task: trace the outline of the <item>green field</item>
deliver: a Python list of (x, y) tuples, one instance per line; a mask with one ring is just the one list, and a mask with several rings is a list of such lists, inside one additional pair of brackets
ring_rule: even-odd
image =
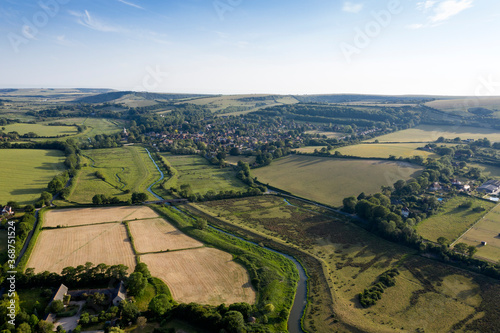
[(305, 134), (309, 134), (316, 135), (325, 136), (328, 138), (333, 138), (342, 137), (346, 135), (345, 133), (334, 132), (322, 131), (315, 130), (313, 131), (309, 131), (305, 132)]
[(479, 168), (486, 177), (490, 178), (499, 179), (500, 181), (500, 167), (495, 166), (491, 165), (481, 164), (472, 163), (468, 163), (469, 168), (470, 167), (475, 167)]
[(371, 139), (367, 142), (373, 142), (377, 140), (380, 142), (431, 142), (436, 141), (439, 137), (443, 137), (447, 139), (452, 139), (459, 137), (462, 139), (481, 139), (486, 137), (490, 140), (495, 142), (500, 141), (500, 133), (497, 131), (483, 128), (464, 126), (445, 126), (421, 125), (414, 128), (409, 129), (396, 132)]
[[(76, 185), (68, 201), (80, 203), (87, 203), (92, 201), (92, 197), (96, 194), (104, 194), (108, 196), (117, 196), (121, 201), (131, 196), (123, 192), (129, 190), (132, 192), (147, 192), (147, 187), (160, 178), (159, 173), (146, 152), (145, 148), (137, 146), (126, 146), (121, 148), (87, 150), (82, 152), (84, 156), (88, 159), (86, 167), (82, 168), (77, 180)], [(94, 173), (99, 170), (105, 177), (105, 181), (97, 178)], [(154, 199), (153, 196), (148, 193), (149, 199)]]
[[(445, 202), (439, 210), (439, 213), (424, 220), (417, 225), (416, 229), (421, 236), (427, 239), (435, 242), (440, 237), (444, 237), (451, 243), (466, 231), (492, 208), (495, 206), (495, 203), (485, 201), (478, 199), (461, 196), (457, 196)], [(457, 206), (469, 201), (473, 202), (472, 208), (460, 208)], [(483, 207), (487, 210), (480, 212), (473, 212), (472, 209), (479, 206)]]
[[(280, 239), (288, 245), (297, 247), (318, 258), (324, 264), (324, 271), (315, 271), (305, 260), (307, 272), (318, 281), (318, 275), (325, 274), (329, 290), (322, 290), (313, 281), (309, 288), (310, 305), (307, 309), (304, 324), (308, 332), (439, 332), (462, 331), (465, 325), (471, 325), (471, 331), (484, 332), (491, 331), (499, 322), (495, 309), (489, 312), (489, 303), (500, 297), (500, 285), (492, 280), (431, 260), (420, 257), (413, 250), (381, 239), (342, 218), (329, 217), (330, 213), (324, 210), (322, 214), (312, 212), (313, 207), (290, 199), (291, 206), (279, 197), (262, 197), (209, 202), (196, 205), (213, 216), (238, 226), (261, 233), (268, 239)], [(382, 273), (397, 266), (400, 273), (396, 278), (396, 285), (385, 290), (377, 304), (367, 308), (360, 307), (357, 295), (374, 284)]]
[(210, 190), (217, 192), (234, 190), (235, 191), (246, 190), (246, 185), (236, 178), (236, 175), (232, 168), (220, 168), (211, 164), (204, 158), (197, 155), (173, 155), (166, 153), (162, 154), (177, 172), (176, 176), (170, 178), (165, 184), (165, 188), (178, 187), (184, 184), (189, 184), (193, 192), (203, 194)]
[(381, 186), (389, 186), (400, 179), (408, 179), (415, 176), (422, 168), (418, 166), (399, 162), (372, 160), (338, 159), (307, 156), (299, 156), (291, 155), (272, 162), (270, 166), (252, 170), (252, 175), (261, 182), (290, 192), (296, 195), (334, 206), (339, 206), (344, 198), (352, 195), (356, 196), (362, 192), (369, 193), (375, 193), (380, 191)]
[(9, 201), (16, 201), (21, 204), (33, 203), (47, 187), (47, 185), (54, 176), (65, 170), (63, 163), (65, 158), (62, 152), (54, 150), (9, 149), (4, 149), (0, 151), (0, 203), (4, 204)]
[(107, 134), (107, 135), (122, 131), (124, 126), (124, 122), (120, 120), (113, 119), (95, 118), (65, 118), (60, 120), (45, 122), (48, 123), (59, 123), (71, 125), (73, 124), (80, 125), (84, 125), (88, 128), (83, 132), (78, 134), (74, 133), (73, 139), (74, 138), (89, 140), (87, 138), (92, 138), (97, 135), (103, 134)]
[(474, 116), (474, 114), (469, 112), (469, 108), (485, 108), (494, 112), (496, 117), (500, 117), (500, 97), (472, 97), (468, 98), (452, 99), (442, 100), (438, 100), (426, 103), (427, 106), (443, 111), (461, 115), (462, 116)]
[(424, 144), (416, 143), (402, 143), (400, 144), (362, 144), (338, 148), (336, 150), (345, 155), (364, 157), (381, 158), (389, 158), (391, 155), (397, 158), (401, 157), (406, 158), (414, 156), (420, 156), (424, 158), (435, 157), (438, 155), (422, 150), (416, 150)]
[[(475, 246), (478, 250), (475, 256), (493, 261), (500, 262), (500, 205), (498, 205), (493, 209), (470, 230), (460, 238), (457, 242), (463, 242), (469, 245)], [(487, 242), (486, 246), (481, 245), (482, 241)]]
[(4, 133), (13, 132), (18, 132), (20, 136), (26, 134), (30, 132), (36, 133), (38, 136), (45, 137), (68, 136), (77, 134), (77, 130), (76, 127), (70, 126), (50, 126), (42, 124), (15, 123), (1, 127), (1, 128)]

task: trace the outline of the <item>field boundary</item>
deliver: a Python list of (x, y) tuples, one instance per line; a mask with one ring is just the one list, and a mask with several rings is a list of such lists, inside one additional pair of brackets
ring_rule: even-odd
[[(497, 208), (500, 204), (498, 204), (491, 209), (484, 215), (479, 219), (466, 231), (457, 238), (454, 242), (449, 245), (450, 248), (454, 246), (462, 237), (472, 229), (480, 222), (492, 211)], [(488, 261), (490, 261), (489, 259)]]

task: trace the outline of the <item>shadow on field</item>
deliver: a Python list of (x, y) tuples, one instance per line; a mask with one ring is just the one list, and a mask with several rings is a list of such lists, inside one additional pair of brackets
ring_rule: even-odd
[(45, 162), (40, 166), (35, 167), (35, 169), (44, 170), (52, 170), (59, 171), (61, 168), (61, 164), (59, 163), (53, 163)]
[(38, 188), (32, 188), (28, 189), (16, 189), (11, 191), (10, 194), (13, 195), (25, 195), (38, 194), (40, 193), (40, 189)]

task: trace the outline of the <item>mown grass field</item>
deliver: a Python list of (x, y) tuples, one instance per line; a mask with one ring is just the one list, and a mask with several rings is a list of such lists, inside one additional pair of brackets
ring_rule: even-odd
[(252, 175), (261, 182), (290, 192), (296, 195), (327, 204), (337, 206), (341, 205), (343, 199), (353, 195), (358, 196), (361, 192), (370, 193), (375, 193), (380, 191), (381, 186), (388, 186), (400, 179), (407, 179), (416, 175), (422, 168), (408, 163), (386, 161), (325, 158), (320, 157), (291, 155), (275, 161), (269, 166), (252, 170)]
[[(477, 250), (476, 256), (493, 261), (500, 262), (500, 205), (498, 205), (493, 209), (470, 230), (460, 238), (457, 242), (463, 242), (469, 245), (476, 246)], [(480, 245), (483, 241), (487, 242), (486, 246)]]
[[(312, 290), (309, 294), (311, 303), (308, 307), (304, 321), (305, 327), (310, 332), (360, 331), (369, 332), (441, 332), (470, 330), (480, 332), (493, 330), (499, 323), (498, 311), (489, 303), (500, 298), (500, 286), (496, 281), (420, 257), (412, 250), (383, 240), (349, 222), (325, 215), (310, 211), (312, 207), (290, 199), (293, 206), (287, 205), (282, 198), (263, 197), (210, 202), (196, 205), (214, 216), (244, 228), (250, 228), (273, 238), (278, 238), (290, 245), (300, 247), (323, 262), (331, 294)], [(387, 289), (376, 305), (366, 308), (360, 306), (357, 294), (376, 283), (378, 276), (391, 268), (398, 268), (400, 275), (396, 277), (396, 285)], [(334, 316), (328, 305), (332, 303)], [(334, 318), (341, 321), (336, 324)], [(319, 273), (310, 271), (309, 274)]]
[(232, 190), (237, 191), (244, 190), (247, 186), (236, 178), (236, 173), (230, 168), (224, 168), (222, 169), (217, 166), (212, 165), (204, 158), (197, 155), (173, 155), (166, 153), (162, 154), (177, 172), (176, 176), (169, 178), (165, 184), (165, 188), (175, 187), (179, 187), (184, 184), (189, 184), (193, 192), (204, 194), (210, 190), (217, 192), (222, 191), (228, 191)]
[(485, 176), (489, 178), (500, 179), (500, 167), (495, 166), (491, 165), (468, 163), (469, 168), (470, 167), (476, 167), (480, 169)]
[(76, 135), (77, 131), (76, 127), (70, 126), (51, 126), (40, 124), (35, 124), (18, 123), (2, 126), (2, 131), (5, 133), (12, 132), (18, 132), (21, 136), (30, 132), (36, 133), (38, 136), (49, 137), (53, 137), (65, 135)]
[(10, 149), (1, 149), (0, 154), (0, 204), (4, 204), (10, 201), (15, 201), (21, 204), (26, 204), (31, 203), (38, 199), (41, 193), (47, 189), (47, 185), (54, 176), (65, 170), (64, 161), (65, 157), (61, 151), (51, 150)]
[(464, 126), (445, 126), (421, 125), (414, 128), (395, 132), (368, 140), (368, 142), (373, 142), (377, 140), (380, 142), (431, 142), (436, 141), (439, 137), (443, 137), (447, 139), (452, 139), (459, 137), (462, 139), (481, 139), (486, 137), (491, 141), (500, 141), (500, 134), (497, 130), (483, 128)]
[(315, 130), (313, 131), (308, 131), (304, 133), (307, 134), (311, 134), (316, 135), (325, 136), (328, 138), (333, 138), (342, 137), (346, 135), (345, 133), (334, 132), (322, 131)]
[[(443, 206), (439, 209), (439, 213), (431, 217), (420, 222), (416, 227), (416, 229), (421, 236), (427, 239), (435, 242), (440, 237), (445, 237), (450, 243), (455, 240), (490, 210), (495, 206), (495, 203), (485, 201), (478, 199), (460, 196), (456, 196), (443, 204)], [(459, 208), (458, 206), (471, 200), (473, 204), (471, 208)], [(480, 212), (474, 212), (473, 209), (480, 206), (484, 207), (487, 210)]]
[[(88, 158), (87, 166), (83, 168), (79, 175), (74, 189), (68, 201), (80, 203), (87, 203), (92, 202), (92, 197), (96, 194), (104, 194), (108, 196), (116, 196), (123, 201), (127, 199), (132, 195), (124, 193), (127, 189), (131, 192), (146, 192), (151, 200), (155, 198), (146, 190), (152, 183), (160, 178), (160, 174), (146, 152), (145, 148), (137, 146), (126, 146), (118, 148), (89, 150), (83, 152), (84, 156)], [(94, 174), (98, 171), (104, 175), (105, 180), (99, 179)]]
[(425, 146), (423, 144), (415, 143), (405, 143), (401, 144), (362, 144), (338, 148), (336, 150), (345, 155), (373, 158), (388, 158), (393, 155), (397, 158), (401, 157), (406, 158), (414, 156), (420, 156), (425, 159), (431, 157), (437, 157), (437, 155), (423, 150), (417, 150), (417, 148)]
[[(70, 125), (74, 124), (79, 125), (83, 125), (87, 126), (87, 129), (81, 133), (76, 133), (71, 137), (82, 140), (87, 140), (96, 136), (102, 134), (110, 134), (122, 131), (125, 124), (123, 121), (115, 119), (95, 118), (66, 118), (54, 121), (49, 121), (45, 123), (49, 123), (56, 122)], [(71, 128), (70, 126), (65, 128)], [(61, 139), (67, 139), (66, 137)]]

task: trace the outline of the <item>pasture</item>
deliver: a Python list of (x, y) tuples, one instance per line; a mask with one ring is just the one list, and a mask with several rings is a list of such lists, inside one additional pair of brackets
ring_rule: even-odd
[(165, 184), (165, 188), (175, 187), (179, 187), (184, 184), (189, 184), (193, 192), (204, 194), (210, 190), (217, 192), (222, 191), (229, 191), (231, 190), (238, 191), (246, 189), (246, 185), (236, 178), (236, 175), (232, 168), (220, 168), (211, 164), (204, 158), (197, 155), (173, 155), (163, 152), (162, 156), (166, 158), (173, 168), (177, 170), (177, 174), (169, 179)]
[[(469, 245), (476, 246), (477, 250), (476, 256), (493, 261), (500, 262), (500, 205), (498, 205), (492, 210), (470, 230), (460, 238), (457, 242), (463, 242)], [(486, 246), (480, 245), (483, 241), (487, 242)]]
[(211, 248), (196, 249), (170, 252), (166, 253), (141, 255), (141, 261), (147, 264), (153, 276), (158, 277), (168, 285), (173, 297), (176, 301), (186, 303), (195, 302), (203, 304), (218, 305), (222, 303), (231, 304), (237, 302), (255, 303), (256, 295), (251, 285), (248, 273), (242, 266), (234, 262), (231, 254)]
[(252, 175), (261, 182), (290, 192), (296, 195), (327, 204), (337, 206), (341, 205), (343, 199), (353, 195), (358, 196), (361, 192), (370, 193), (376, 193), (380, 191), (381, 186), (389, 186), (400, 179), (408, 179), (418, 174), (422, 167), (401, 162), (370, 160), (342, 159), (291, 155), (275, 161), (269, 166), (252, 170)]
[(53, 150), (10, 149), (1, 149), (0, 154), (0, 203), (4, 204), (9, 201), (15, 201), (21, 204), (26, 204), (31, 203), (38, 199), (41, 193), (47, 189), (47, 185), (54, 176), (65, 170), (64, 161), (65, 157), (61, 151)]
[(343, 147), (335, 149), (344, 155), (356, 156), (368, 158), (388, 158), (391, 156), (407, 158), (415, 156), (420, 156), (425, 159), (431, 157), (437, 157), (437, 155), (429, 152), (416, 149), (425, 145), (418, 143), (406, 143), (402, 144), (362, 144)]
[(472, 108), (484, 108), (493, 111), (496, 117), (500, 117), (500, 97), (479, 97), (459, 98), (442, 100), (438, 100), (426, 103), (424, 104), (430, 107), (446, 112), (454, 113), (463, 116), (474, 116), (474, 114), (469, 111)]
[(129, 267), (130, 273), (135, 267), (135, 257), (124, 225), (120, 223), (112, 223), (78, 227), (47, 230), (42, 230), (38, 238), (32, 253), (27, 264), (26, 268), (34, 268), (36, 273), (46, 271), (60, 273), (64, 267), (83, 265), (87, 262), (91, 262), (95, 264), (104, 263), (110, 265), (123, 264)]
[[(439, 237), (445, 237), (450, 243), (455, 240), (490, 210), (496, 205), (492, 202), (489, 202), (478, 199), (461, 196), (457, 196), (445, 202), (439, 209), (438, 214), (434, 215), (429, 218), (422, 221), (416, 226), (416, 229), (423, 238), (436, 242)], [(469, 201), (473, 203), (472, 207), (468, 208), (460, 208), (459, 206)], [(474, 212), (473, 209), (480, 206), (485, 208), (486, 211)]]
[(40, 124), (17, 123), (13, 124), (2, 126), (2, 130), (4, 133), (13, 132), (17, 132), (22, 135), (32, 132), (36, 134), (41, 137), (48, 137), (65, 136), (76, 135), (77, 131), (76, 127), (72, 126), (51, 126)]
[[(82, 203), (86, 203), (91, 202), (92, 198), (95, 194), (104, 194), (108, 196), (116, 196), (122, 200), (130, 195), (125, 195), (124, 191), (128, 190), (131, 192), (147, 192), (149, 198), (154, 199), (147, 191), (148, 186), (161, 176), (146, 152), (145, 148), (137, 146), (127, 146), (118, 148), (89, 150), (83, 152), (88, 159), (87, 166), (83, 168), (78, 177), (75, 188), (69, 199), (71, 201)], [(95, 175), (96, 170), (100, 172), (104, 175), (104, 180), (98, 179)]]
[(495, 166), (491, 165), (481, 164), (472, 163), (468, 163), (469, 168), (470, 167), (475, 167), (479, 168), (484, 175), (489, 178), (492, 178), (500, 180), (500, 167)]
[(424, 125), (419, 125), (417, 127), (388, 134), (368, 140), (367, 142), (373, 142), (377, 140), (380, 142), (391, 142), (395, 143), (400, 142), (431, 142), (436, 141), (439, 137), (443, 137), (447, 139), (453, 139), (458, 137), (462, 139), (482, 139), (486, 137), (491, 141), (500, 141), (500, 133), (493, 129), (465, 126), (446, 126)]
[(133, 221), (129, 222), (129, 228), (133, 237), (136, 250), (140, 253), (145, 253), (194, 248), (203, 246), (202, 243), (186, 235), (164, 220), (160, 218), (152, 219)]
[[(320, 332), (345, 331), (390, 332), (439, 332), (458, 331), (468, 325), (472, 331), (488, 331), (497, 326), (499, 320), (495, 310), (489, 310), (490, 303), (500, 295), (500, 286), (492, 280), (430, 260), (418, 256), (413, 250), (381, 239), (342, 218), (334, 218), (329, 211), (321, 209), (322, 214), (311, 211), (312, 206), (302, 204), (295, 200), (289, 200), (292, 205), (286, 204), (282, 198), (270, 197), (250, 198), (209, 202), (197, 205), (207, 212), (240, 227), (256, 230), (267, 238), (277, 238), (293, 246), (297, 246), (320, 260), (324, 266), (324, 270), (318, 271), (306, 266), (310, 275), (316, 276), (325, 274), (330, 292), (310, 291), (311, 298), (304, 321), (305, 328), (309, 331)], [(396, 276), (396, 285), (386, 289), (381, 298), (376, 304), (368, 308), (361, 307), (357, 295), (376, 283), (378, 276), (391, 268), (398, 268), (400, 275)], [(333, 308), (333, 312), (340, 323), (333, 322), (330, 304)], [(348, 326), (335, 326), (343, 323)]]
[(97, 224), (108, 222), (120, 222), (125, 220), (146, 219), (158, 217), (156, 213), (148, 207), (140, 206), (122, 206), (118, 207), (86, 208), (74, 208), (55, 210), (50, 210), (44, 214), (44, 222), (43, 227), (47, 227), (52, 228), (60, 226), (63, 227), (70, 227)]
[(328, 138), (335, 138), (342, 137), (346, 135), (345, 133), (334, 132), (322, 131), (315, 130), (313, 131), (306, 131), (305, 134), (316, 135), (318, 135), (322, 137), (325, 136)]

